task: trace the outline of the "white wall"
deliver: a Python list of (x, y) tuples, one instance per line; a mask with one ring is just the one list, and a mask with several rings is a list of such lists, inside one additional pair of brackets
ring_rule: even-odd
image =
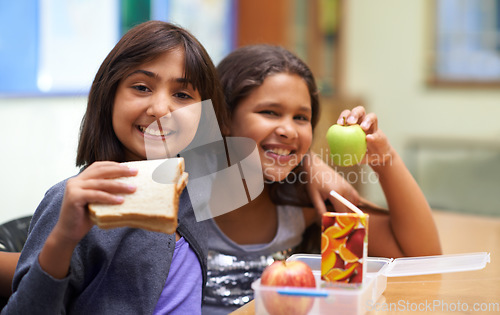
[(85, 110), (86, 99), (82, 97), (63, 97), (59, 98), (0, 98), (0, 115), (2, 123), (0, 125), (0, 163), (2, 167), (0, 185), (0, 223), (33, 213), (47, 189), (59, 181), (75, 174), (78, 170), (75, 165), (76, 152), (80, 122)]
[[(410, 138), (418, 136), (465, 138), (500, 142), (500, 89), (454, 89), (432, 88), (426, 86), (427, 50), (430, 40), (430, 25), (433, 0), (379, 0), (375, 1), (363, 0), (348, 0), (346, 60), (346, 86), (349, 94), (360, 96), (366, 100), (367, 107), (378, 115), (380, 128), (386, 133), (394, 147), (406, 158), (404, 150)], [(366, 189), (368, 198), (381, 202), (384, 197), (377, 186), (370, 186)], [(472, 187), (469, 193), (473, 193), (474, 187)]]
[[(380, 127), (388, 136), (392, 144), (406, 160), (405, 148), (410, 138), (417, 136), (444, 137), (465, 137), (473, 139), (500, 139), (500, 90), (434, 89), (426, 86), (426, 48), (429, 43), (429, 28), (432, 0), (348, 0), (346, 68), (346, 86), (349, 94), (363, 97), (370, 111), (377, 113)], [(0, 127), (0, 139), (2, 174), (0, 184), (0, 222), (32, 213), (48, 188), (59, 181), (76, 173), (75, 160), (79, 126), (85, 109), (85, 97), (42, 98), (0, 99), (0, 116), (2, 120)], [(377, 185), (372, 185), (366, 188), (368, 198), (383, 204), (383, 196)]]

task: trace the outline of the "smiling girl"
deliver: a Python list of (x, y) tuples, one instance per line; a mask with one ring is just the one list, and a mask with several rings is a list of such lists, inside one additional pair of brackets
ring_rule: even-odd
[[(299, 206), (297, 201), (307, 188), (310, 172), (319, 171), (333, 173), (332, 169), (323, 165), (311, 168), (301, 165), (303, 160), (307, 160), (313, 137), (313, 130), (318, 120), (319, 104), (317, 89), (313, 76), (307, 65), (289, 51), (279, 47), (267, 45), (254, 45), (237, 49), (220, 62), (217, 68), (231, 116), (229, 135), (235, 137), (248, 137), (256, 142), (261, 161), (265, 184), (263, 192), (249, 203), (231, 212), (214, 218), (209, 225), (208, 281), (203, 310), (203, 314), (225, 314), (254, 298), (250, 284), (258, 278), (265, 267), (275, 259), (285, 259), (301, 241), (305, 229), (319, 221), (321, 210), (312, 208), (311, 203)], [(350, 124), (359, 123), (367, 135), (368, 150), (367, 155), (375, 159), (379, 156), (390, 156), (392, 164), (372, 166), (380, 177), (380, 181), (388, 200), (389, 212), (382, 213), (370, 211), (369, 255), (395, 257), (407, 255), (428, 255), (440, 253), (439, 241), (429, 206), (410, 174), (377, 125), (377, 117), (373, 114), (366, 114), (363, 107), (341, 113)], [(322, 194), (332, 189), (330, 182), (315, 191)]]
[(292, 75), (284, 73), (278, 73), (267, 78), (262, 85), (241, 102), (233, 112), (230, 134), (239, 136), (252, 138), (259, 145), (259, 152), (266, 180), (273, 182), (283, 179), (298, 165), (304, 156), (308, 152), (312, 142), (312, 127), (311, 123), (312, 109), (308, 89), (299, 75)]
[(33, 216), (28, 237), (21, 254), (13, 280), (13, 293), (1, 314), (200, 314), (202, 291), (206, 277), (206, 237), (195, 219), (187, 191), (180, 196), (177, 231), (170, 235), (131, 228), (100, 230), (90, 219), (87, 207), (88, 203), (120, 204), (124, 199), (116, 194), (132, 194), (137, 188), (111, 179), (136, 175), (137, 171), (117, 162), (131, 161), (173, 156), (187, 147), (198, 134), (198, 123), (204, 114), (199, 103), (210, 98), (220, 121), (223, 121), (222, 96), (213, 64), (201, 44), (188, 31), (165, 22), (151, 21), (132, 28), (116, 45), (104, 61), (97, 73), (89, 94), (86, 114), (83, 118), (77, 156), (77, 165), (84, 168), (78, 175), (55, 185), (46, 194)]
[[(168, 155), (173, 156), (189, 145), (193, 139), (197, 129), (192, 127), (198, 125), (201, 113), (201, 97), (198, 91), (183, 78), (184, 51), (180, 48), (175, 48), (167, 53), (163, 54), (133, 70), (119, 83), (115, 99), (115, 105), (112, 116), (113, 129), (118, 139), (124, 146), (126, 160), (142, 160), (146, 158), (159, 158), (165, 155), (165, 145), (173, 152)], [(173, 111), (177, 115), (171, 120)], [(160, 123), (156, 123), (159, 119)]]

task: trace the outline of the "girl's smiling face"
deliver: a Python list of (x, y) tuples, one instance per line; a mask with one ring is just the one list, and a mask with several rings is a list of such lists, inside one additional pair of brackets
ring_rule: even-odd
[(113, 129), (117, 137), (124, 147), (127, 161), (135, 160), (154, 159), (174, 156), (189, 145), (194, 138), (201, 115), (201, 97), (198, 91), (194, 89), (192, 85), (184, 79), (184, 52), (181, 48), (166, 52), (149, 62), (140, 65), (129, 72), (120, 82), (117, 88), (114, 104), (112, 118)]
[(259, 151), (265, 179), (271, 181), (279, 181), (284, 179), (300, 162), (312, 144), (312, 129), (311, 120), (312, 112), (310, 96), (305, 82), (299, 75), (284, 73), (269, 75), (260, 86), (256, 88), (244, 99), (237, 106), (232, 115), (230, 132), (231, 136), (252, 138), (257, 144)]

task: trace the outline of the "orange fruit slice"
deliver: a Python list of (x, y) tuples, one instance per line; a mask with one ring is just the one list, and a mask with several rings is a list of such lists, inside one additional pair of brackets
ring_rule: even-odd
[(331, 250), (336, 251), (338, 252), (339, 248), (344, 245), (345, 246), (347, 239), (345, 236), (344, 238), (336, 239), (332, 239), (331, 238), (329, 247), (330, 245)]
[(332, 234), (332, 237), (335, 238), (341, 238), (347, 236), (353, 229), (357, 224), (357, 222), (351, 222), (340, 230), (340, 231), (337, 232)]
[(337, 223), (342, 227), (344, 227), (352, 225), (354, 226), (355, 225), (359, 222), (359, 217), (350, 215), (340, 215), (336, 216), (336, 218)]
[(339, 246), (340, 246), (346, 243), (347, 239), (346, 237), (340, 237), (339, 239), (338, 235), (342, 235), (342, 230), (339, 226), (335, 225), (328, 228), (322, 234), (322, 238), (323, 240), (323, 235), (325, 235), (325, 237), (329, 239), (329, 247), (331, 250), (338, 251)]
[(344, 270), (339, 268), (333, 268), (327, 272), (322, 278), (324, 279), (322, 280), (333, 281), (337, 281), (333, 279), (335, 279), (340, 275), (341, 275)]
[(363, 225), (361, 226), (367, 227), (367, 225), (368, 215), (365, 215), (360, 217), (360, 223)]
[(321, 238), (321, 251), (322, 255), (328, 248), (329, 246), (329, 240), (328, 236), (324, 233), (322, 233)]
[(332, 226), (331, 226), (325, 229), (324, 234), (329, 238), (334, 238), (333, 236), (342, 230), (342, 228), (336, 225)]
[(333, 281), (337, 282), (342, 281), (342, 282), (347, 279), (352, 275), (359, 264), (357, 263), (356, 263), (352, 265), (347, 269), (334, 268), (327, 272), (323, 277), (324, 280)]
[(343, 271), (344, 272), (340, 274), (335, 277), (336, 281), (343, 280), (344, 280), (349, 277), (353, 274), (358, 265), (358, 263), (355, 263), (347, 269)]
[(335, 266), (337, 259), (337, 254), (333, 251), (327, 250), (326, 252), (322, 253), (321, 264), (321, 274), (324, 275), (331, 269)]
[(340, 246), (338, 251), (340, 256), (345, 262), (349, 263), (358, 261), (361, 258), (359, 257), (358, 257), (345, 247), (345, 245), (341, 245), (343, 246)]

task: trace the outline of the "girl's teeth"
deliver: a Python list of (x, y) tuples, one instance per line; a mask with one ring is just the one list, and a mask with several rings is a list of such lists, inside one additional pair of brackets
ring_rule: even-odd
[(289, 150), (283, 149), (277, 148), (279, 149), (271, 149), (270, 151), (276, 154), (281, 155), (288, 155), (292, 152)]
[(157, 129), (150, 128), (146, 128), (142, 126), (140, 126), (141, 131), (144, 133), (145, 133), (156, 136), (165, 136), (169, 134), (169, 132), (163, 131), (161, 131)]

